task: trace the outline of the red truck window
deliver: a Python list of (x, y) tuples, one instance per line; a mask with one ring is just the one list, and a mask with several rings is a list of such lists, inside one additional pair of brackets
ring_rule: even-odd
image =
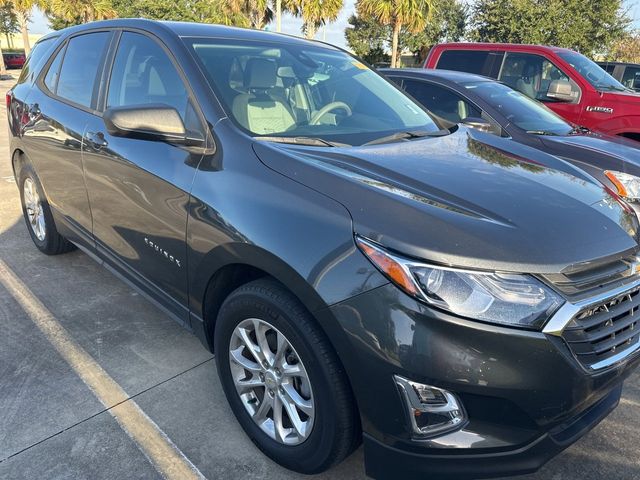
[(530, 97), (537, 100), (548, 101), (547, 94), (551, 82), (555, 80), (560, 80), (569, 81), (570, 79), (550, 61), (540, 55), (520, 53), (507, 53), (506, 57), (499, 75), (499, 80)]
[(484, 70), (486, 62), (489, 56), (489, 52), (487, 51), (446, 50), (442, 53), (438, 62), (437, 68), (440, 69), (460, 71), (477, 74), (482, 74)]

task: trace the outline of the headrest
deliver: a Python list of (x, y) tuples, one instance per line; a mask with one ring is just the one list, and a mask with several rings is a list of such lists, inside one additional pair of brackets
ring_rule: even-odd
[(244, 73), (244, 86), (249, 89), (268, 89), (276, 86), (277, 63), (273, 60), (260, 58), (252, 58), (247, 61)]

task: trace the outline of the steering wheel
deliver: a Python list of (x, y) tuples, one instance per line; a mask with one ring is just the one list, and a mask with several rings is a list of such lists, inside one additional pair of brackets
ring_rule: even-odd
[(341, 109), (345, 111), (349, 117), (352, 115), (352, 111), (350, 107), (346, 103), (339, 101), (334, 101), (324, 106), (319, 110), (315, 114), (310, 120), (309, 125), (317, 125), (321, 118), (327, 113), (335, 109)]

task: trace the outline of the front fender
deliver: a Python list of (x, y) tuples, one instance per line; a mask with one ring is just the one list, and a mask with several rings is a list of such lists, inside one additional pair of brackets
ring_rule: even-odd
[(248, 149), (243, 156), (239, 151), (230, 162), (226, 157), (223, 170), (198, 170), (193, 186), (187, 232), (190, 309), (193, 315), (203, 318), (203, 301), (209, 281), (219, 269), (231, 264), (242, 264), (257, 268), (277, 279), (296, 295), (309, 311), (314, 312), (386, 283), (385, 279), (355, 246), (351, 217), (345, 207), (330, 198), (268, 168), (258, 161), (252, 150)]

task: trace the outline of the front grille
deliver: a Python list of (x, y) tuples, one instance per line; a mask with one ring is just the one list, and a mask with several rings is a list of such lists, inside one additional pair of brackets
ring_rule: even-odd
[(625, 353), (630, 354), (638, 348), (640, 341), (640, 286), (613, 298), (581, 310), (572, 320), (563, 331), (562, 336), (580, 363), (587, 368), (598, 368), (608, 364), (607, 360), (613, 362), (625, 357)]
[(579, 265), (565, 271), (563, 273), (543, 275), (543, 277), (557, 289), (569, 296), (580, 296), (594, 291), (606, 289), (610, 284), (627, 280), (636, 275), (635, 265), (639, 261), (635, 254), (626, 257), (600, 263), (596, 265)]

